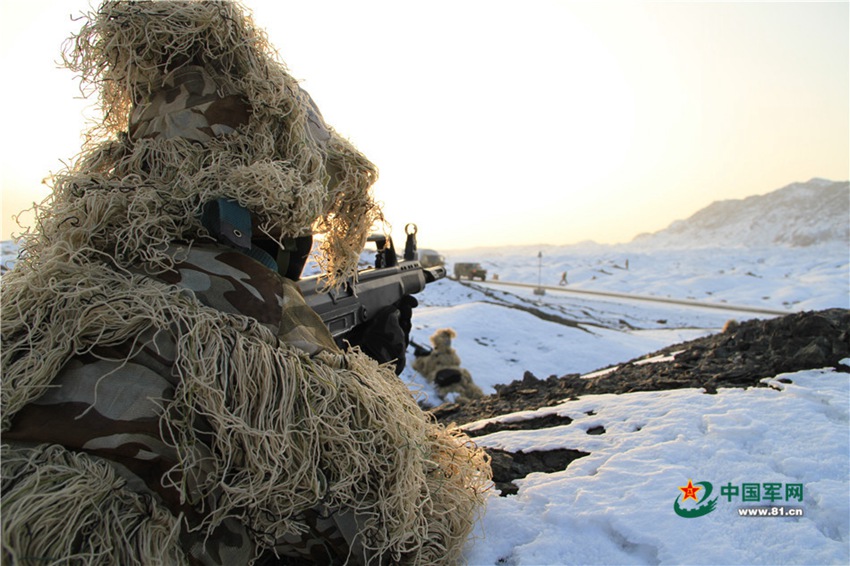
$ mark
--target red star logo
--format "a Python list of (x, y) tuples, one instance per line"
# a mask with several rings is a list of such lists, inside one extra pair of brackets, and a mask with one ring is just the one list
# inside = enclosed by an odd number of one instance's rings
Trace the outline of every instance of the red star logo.
[(690, 479), (687, 486), (678, 488), (684, 493), (683, 501), (690, 499), (688, 498), (698, 501), (696, 493), (703, 488), (699, 487), (695, 487)]

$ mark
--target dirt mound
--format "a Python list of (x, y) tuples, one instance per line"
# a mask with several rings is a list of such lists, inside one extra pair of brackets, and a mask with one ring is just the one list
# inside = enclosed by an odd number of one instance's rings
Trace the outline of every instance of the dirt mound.
[[(590, 394), (619, 394), (640, 391), (653, 391), (683, 388), (703, 388), (707, 394), (716, 393), (719, 388), (762, 387), (761, 379), (789, 372), (830, 367), (843, 372), (850, 371), (840, 360), (850, 357), (850, 309), (830, 309), (821, 311), (798, 313), (767, 320), (752, 320), (740, 323), (730, 322), (722, 333), (671, 346), (608, 370), (595, 377), (582, 378), (577, 374), (539, 379), (527, 371), (521, 380), (497, 386), (495, 394), (463, 404), (445, 404), (432, 410), (438, 421), (461, 425), (523, 410), (531, 410), (558, 404), (564, 400)], [(566, 467), (572, 460), (585, 454), (551, 455), (539, 454), (533, 462), (524, 454), (488, 450), (493, 458), (494, 478), (502, 494), (515, 493), (515, 487), (510, 482), (533, 471), (548, 472)], [(532, 419), (507, 424), (492, 423), (477, 431), (478, 435), (509, 429), (540, 429), (565, 423), (551, 423), (551, 416), (546, 419)], [(553, 461), (561, 462), (562, 467), (553, 466)]]

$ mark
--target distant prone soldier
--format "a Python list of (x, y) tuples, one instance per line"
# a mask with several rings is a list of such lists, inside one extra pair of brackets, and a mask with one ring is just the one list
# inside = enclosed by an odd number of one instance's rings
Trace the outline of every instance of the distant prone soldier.
[(453, 329), (445, 328), (436, 331), (430, 338), (433, 349), (427, 354), (416, 358), (413, 363), (413, 369), (425, 377), (429, 382), (434, 384), (438, 394), (443, 401), (466, 402), (483, 396), (483, 392), (473, 381), (469, 372), (461, 366), (460, 358), (455, 350), (451, 345), (451, 340), (456, 337), (456, 333)]

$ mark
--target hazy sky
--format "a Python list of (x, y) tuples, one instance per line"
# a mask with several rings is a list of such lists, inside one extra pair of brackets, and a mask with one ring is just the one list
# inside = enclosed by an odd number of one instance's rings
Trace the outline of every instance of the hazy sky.
[[(639, 233), (659, 230), (717, 200), (763, 194), (793, 182), (818, 177), (840, 180), (850, 179), (850, 48), (848, 3), (690, 3), (432, 0), (428, 2), (246, 0), (259, 25), (267, 29), (285, 64), (317, 102), (328, 122), (379, 166), (382, 176), (374, 188), (398, 239), (406, 222), (419, 224), (419, 246), (445, 249), (483, 245), (571, 243), (587, 239), (605, 243), (627, 242)], [(88, 9), (88, 0), (2, 0), (0, 57), (3, 65), (2, 240), (19, 231), (10, 217), (48, 194), (40, 180), (79, 151), (85, 107), (71, 72), (56, 67), (62, 41), (81, 26), (70, 17)]]

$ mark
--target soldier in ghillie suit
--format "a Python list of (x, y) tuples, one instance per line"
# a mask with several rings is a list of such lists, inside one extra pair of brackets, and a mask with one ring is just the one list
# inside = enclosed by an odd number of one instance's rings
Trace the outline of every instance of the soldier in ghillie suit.
[(119, 2), (104, 2), (67, 46), (65, 60), (100, 97), (104, 117), (101, 131), (70, 168), (53, 178), (53, 194), (36, 211), (36, 228), (26, 234), (17, 266), (2, 277), (2, 563), (169, 564), (362, 564), (449, 564), (457, 561), (490, 484), (487, 456), (459, 431), (438, 426), (420, 410), (390, 364), (381, 364), (356, 349), (340, 350), (316, 314), (307, 307), (294, 282), (313, 234), (325, 235), (320, 257), (329, 289), (356, 273), (359, 252), (380, 212), (369, 193), (377, 168), (324, 122), (313, 103), (275, 58), (266, 38), (238, 4), (226, 2)]
[(448, 328), (438, 330), (429, 338), (433, 347), (430, 353), (416, 358), (412, 367), (434, 385), (440, 398), (445, 401), (463, 402), (484, 396), (482, 390), (474, 383), (468, 370), (461, 367), (461, 361), (456, 351), (451, 345), (452, 339), (456, 337), (456, 333), (453, 329)]

